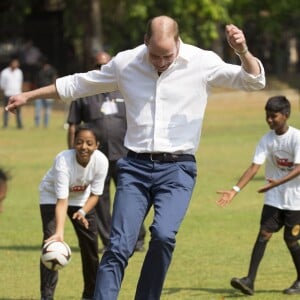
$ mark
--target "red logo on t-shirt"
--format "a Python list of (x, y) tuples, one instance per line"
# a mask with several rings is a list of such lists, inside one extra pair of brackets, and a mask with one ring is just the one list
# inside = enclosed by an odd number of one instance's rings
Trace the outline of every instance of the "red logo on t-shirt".
[(293, 169), (294, 168), (294, 164), (293, 159), (288, 153), (281, 151), (281, 153), (280, 154), (278, 150), (276, 154), (275, 152), (273, 157), (275, 161), (276, 166), (282, 170), (289, 171)]
[(70, 191), (73, 192), (81, 192), (86, 191), (84, 190), (88, 187), (85, 185), (83, 186), (76, 186), (70, 187)]

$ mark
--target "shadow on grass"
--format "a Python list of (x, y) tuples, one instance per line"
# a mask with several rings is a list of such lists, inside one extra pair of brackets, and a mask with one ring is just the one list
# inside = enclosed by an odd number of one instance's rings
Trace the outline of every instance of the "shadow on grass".
[[(0, 300), (40, 300), (40, 298), (30, 298), (22, 297), (20, 298), (16, 297), (18, 298), (10, 297), (4, 297), (6, 298), (0, 297)], [(74, 300), (74, 297), (65, 297), (64, 300)]]
[[(263, 185), (266, 181), (265, 177), (261, 175), (260, 177), (259, 175), (254, 177), (250, 180), (254, 181), (258, 181), (257, 182), (261, 181)], [(239, 177), (236, 177), (236, 181), (240, 180), (239, 179)]]
[(13, 298), (8, 297), (2, 298), (0, 296), (0, 300), (38, 300), (41, 298), (15, 298), (11, 297)]
[[(0, 245), (0, 250), (20, 251), (40, 251), (41, 249), (41, 245)], [(73, 253), (74, 252), (79, 252), (79, 248), (77, 247), (71, 247)], [(3, 300), (1, 297), (0, 300)], [(22, 299), (24, 299), (23, 297)], [(26, 298), (25, 300), (27, 300)]]
[(37, 300), (40, 298), (10, 298), (4, 297), (6, 298), (0, 298), (0, 300)]
[[(0, 245), (0, 250), (4, 250), (19, 251), (36, 251), (36, 250), (40, 251), (41, 247), (41, 245)], [(2, 300), (2, 298), (0, 298), (0, 300)]]
[(265, 177), (263, 176), (257, 176), (253, 178), (252, 177), (252, 181), (260, 181), (265, 182)]
[[(240, 292), (233, 289), (229, 289), (207, 288), (164, 288), (163, 290), (163, 294), (166, 295), (174, 295), (182, 291), (192, 291), (190, 292), (195, 293), (199, 292), (199, 294), (195, 295), (193, 295), (193, 297), (197, 297), (197, 299), (201, 299), (203, 297), (205, 300), (209, 293), (210, 294), (216, 294), (218, 295), (218, 299), (225, 299), (244, 298), (249, 298), (249, 295), (245, 295)], [(282, 294), (282, 290), (276, 290), (272, 289), (274, 290), (259, 290), (255, 291), (255, 295), (267, 293), (266, 294), (274, 293), (278, 294)]]

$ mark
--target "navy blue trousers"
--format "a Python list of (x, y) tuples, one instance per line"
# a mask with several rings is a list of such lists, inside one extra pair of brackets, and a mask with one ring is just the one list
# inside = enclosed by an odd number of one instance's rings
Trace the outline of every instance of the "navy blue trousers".
[(134, 250), (141, 226), (151, 207), (154, 209), (154, 215), (150, 230), (151, 236), (148, 249), (142, 268), (136, 291), (135, 300), (159, 300), (168, 268), (171, 262), (173, 251), (175, 247), (176, 235), (189, 205), (196, 178), (196, 163), (192, 161), (162, 163), (125, 157), (118, 161), (119, 176), (113, 209), (112, 228), (108, 250), (104, 254), (98, 268), (94, 300), (113, 300), (117, 299), (128, 261)]

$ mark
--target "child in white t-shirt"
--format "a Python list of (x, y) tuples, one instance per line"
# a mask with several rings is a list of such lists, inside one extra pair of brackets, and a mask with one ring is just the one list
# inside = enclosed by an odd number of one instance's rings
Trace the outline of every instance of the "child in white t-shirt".
[[(99, 196), (102, 194), (108, 167), (108, 161), (105, 155), (97, 149), (98, 143), (96, 135), (92, 128), (85, 124), (77, 128), (75, 135), (74, 149), (66, 150), (61, 152), (57, 155), (51, 168), (46, 174), (42, 180), (39, 187), (40, 193), (40, 208), (43, 226), (43, 241), (47, 242), (51, 240), (64, 241), (64, 228), (66, 216), (68, 215), (74, 227), (78, 240), (81, 254), (84, 283), (84, 287), (82, 299), (92, 299), (93, 297), (99, 260), (98, 253), (98, 235), (96, 217), (96, 213), (94, 207), (97, 203)], [(53, 271), (48, 269), (40, 262), (41, 288), (41, 299), (46, 300), (53, 299), (56, 286), (58, 279), (58, 271)]]
[(221, 197), (216, 203), (223, 207), (230, 203), (240, 190), (255, 176), (261, 165), (265, 163), (265, 175), (267, 184), (258, 190), (259, 193), (265, 193), (264, 201), (264, 205), (262, 210), (259, 233), (253, 249), (248, 274), (245, 278), (231, 278), (231, 285), (245, 294), (250, 295), (254, 295), (254, 283), (259, 265), (263, 257), (267, 243), (271, 238), (273, 233), (278, 231), (284, 227), (284, 240), (293, 260), (297, 274), (297, 279), (291, 286), (282, 292), (286, 294), (300, 294), (300, 246), (298, 242), (300, 235), (300, 131), (293, 127), (287, 125), (287, 121), (290, 115), (290, 103), (286, 97), (282, 96), (274, 96), (268, 100), (265, 107), (266, 115), (266, 120), (271, 130), (263, 136), (257, 146), (252, 164), (244, 173), (234, 187), (230, 190), (218, 191)]

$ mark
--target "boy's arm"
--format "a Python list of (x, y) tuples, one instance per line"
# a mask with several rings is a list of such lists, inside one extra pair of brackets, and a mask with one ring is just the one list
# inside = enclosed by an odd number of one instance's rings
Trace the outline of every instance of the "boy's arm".
[(258, 171), (261, 165), (256, 164), (252, 163), (249, 167), (243, 174), (240, 178), (236, 185), (230, 190), (220, 190), (216, 192), (222, 196), (216, 201), (217, 205), (224, 207), (230, 203), (234, 197), (243, 187), (247, 185), (249, 181), (253, 178)]
[(258, 190), (259, 193), (263, 193), (273, 188), (274, 187), (278, 186), (300, 175), (300, 164), (295, 164), (295, 168), (285, 176), (279, 179), (277, 179), (267, 178), (268, 184)]

